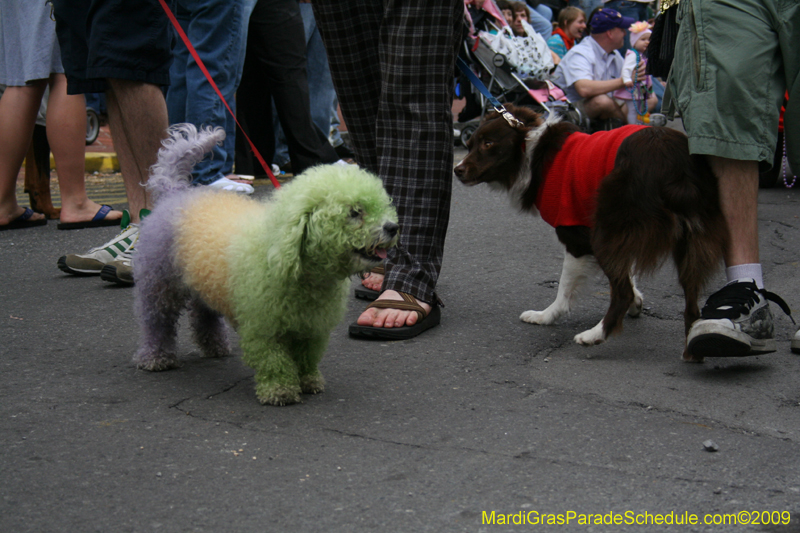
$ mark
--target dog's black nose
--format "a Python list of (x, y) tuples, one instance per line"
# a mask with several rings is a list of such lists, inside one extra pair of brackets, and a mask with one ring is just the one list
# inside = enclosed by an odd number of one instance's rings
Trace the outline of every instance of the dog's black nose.
[(454, 168), (454, 174), (459, 178), (463, 177), (464, 171), (464, 167), (460, 164)]
[(387, 234), (392, 238), (398, 233), (399, 229), (399, 225), (393, 222), (386, 222), (383, 226), (383, 231)]

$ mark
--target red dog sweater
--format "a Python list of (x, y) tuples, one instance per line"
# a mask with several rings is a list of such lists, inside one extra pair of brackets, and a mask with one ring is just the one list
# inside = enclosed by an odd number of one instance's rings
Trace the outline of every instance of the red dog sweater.
[(620, 144), (630, 135), (646, 127), (641, 125), (629, 125), (608, 131), (597, 132), (591, 135), (579, 132), (569, 135), (558, 153), (543, 175), (543, 182), (538, 193), (535, 204), (543, 220), (554, 227), (563, 226), (592, 226), (592, 218), (595, 208), (595, 196), (601, 181), (612, 171)]

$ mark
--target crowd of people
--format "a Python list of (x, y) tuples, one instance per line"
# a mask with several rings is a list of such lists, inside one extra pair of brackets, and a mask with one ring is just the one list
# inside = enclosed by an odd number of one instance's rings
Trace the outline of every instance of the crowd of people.
[[(39, 4), (0, 0), (2, 39), (0, 43), (0, 83), (8, 87), (0, 99), (0, 231), (44, 225), (46, 217), (16, 203), (15, 183), (45, 91), (49, 90), (47, 134), (57, 162), (62, 193), (61, 229), (121, 224), (120, 234), (88, 252), (61, 256), (57, 266), (69, 274), (103, 274), (104, 279), (131, 285), (138, 226), (152, 205), (145, 183), (170, 123), (185, 122), (225, 128), (229, 140), (195, 170), (194, 183), (249, 195), (254, 189), (243, 178), (262, 173), (203, 71), (207, 70), (258, 150), (272, 163), (278, 122), (294, 172), (319, 163), (345, 164), (344, 153), (380, 177), (397, 205), (402, 237), (380, 271), (371, 272), (362, 283), (375, 301), (359, 318), (350, 333), (378, 339), (394, 328), (394, 338), (410, 338), (439, 323), (437, 281), (443, 257), (452, 179), (452, 85), (456, 55), (464, 36), (465, 10), (475, 31), (502, 32), (519, 47), (534, 46), (546, 73), (591, 120), (613, 126), (642, 120), (659, 105), (659, 80), (647, 76), (646, 61), (652, 11), (648, 0), (567, 0), (553, 19), (553, 6), (538, 1), (452, 0), (414, 5), (374, 0), (352, 2), (293, 0), (148, 0), (134, 4), (121, 0), (54, 0)], [(711, 0), (680, 3), (684, 15), (704, 19), (702, 24), (680, 26), (668, 99), (684, 120), (692, 152), (707, 155), (719, 180), (722, 203), (733, 238), (726, 260), (730, 284), (710, 298), (694, 337), (701, 348), (726, 340), (739, 355), (761, 352), (754, 336), (772, 335), (762, 327), (769, 312), (758, 256), (757, 221), (758, 163), (771, 164), (779, 109), (785, 91), (797, 102), (795, 54), (782, 50), (800, 21), (800, 7), (778, 7), (776, 0), (735, 0), (706, 9)], [(90, 201), (82, 177), (85, 93), (106, 93), (109, 123), (129, 200), (124, 213)], [(715, 110), (725, 105), (713, 97), (721, 91), (745, 108), (771, 109), (766, 118), (752, 125)], [(691, 71), (698, 43), (710, 43), (701, 59), (709, 64), (710, 87), (699, 87)], [(353, 152), (336, 150), (339, 107), (349, 130)], [(743, 27), (758, 38), (751, 56), (734, 51)], [(167, 13), (173, 13), (196, 48), (196, 57), (175, 35)], [(797, 123), (791, 103), (786, 109), (786, 138), (791, 140)], [(787, 143), (787, 155), (797, 169), (797, 144)], [(319, 85), (310, 89), (309, 67)], [(755, 67), (765, 69), (762, 76), (752, 76)], [(746, 88), (739, 81), (755, 80)], [(797, 334), (792, 347), (800, 350)]]
[[(635, 19), (601, 4), (588, 14), (575, 5), (565, 5), (559, 10), (555, 21), (547, 21), (546, 27), (536, 26), (548, 15), (552, 16), (553, 10), (543, 4), (532, 7), (521, 1), (468, 0), (474, 39), (485, 31), (484, 38), (492, 49), (505, 55), (530, 88), (538, 81), (549, 80), (556, 84), (589, 120), (593, 129), (606, 129), (629, 123), (647, 123), (649, 114), (659, 106), (660, 82), (645, 74), (652, 14), (646, 3), (636, 3)], [(468, 101), (466, 111), (458, 120), (475, 116), (480, 108)], [(503, 15), (485, 16), (484, 12), (495, 14), (495, 6)]]

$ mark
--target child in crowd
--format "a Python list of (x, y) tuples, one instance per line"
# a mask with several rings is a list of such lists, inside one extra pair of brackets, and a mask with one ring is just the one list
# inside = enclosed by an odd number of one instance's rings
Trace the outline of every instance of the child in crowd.
[(507, 23), (510, 25), (513, 23), (514, 13), (511, 6), (511, 2), (507, 0), (496, 0), (496, 5), (503, 15)]
[(649, 109), (656, 103), (650, 101), (658, 98), (653, 94), (652, 79), (648, 74), (644, 79), (635, 79), (640, 61), (646, 62), (646, 51), (650, 41), (651, 29), (647, 22), (639, 21), (630, 26), (630, 33), (631, 49), (627, 51), (621, 75), (626, 87), (617, 91), (615, 97), (624, 100), (629, 100), (628, 107), (628, 124), (647, 123)]
[(585, 14), (579, 7), (569, 6), (561, 10), (558, 17), (558, 25), (554, 30), (552, 36), (547, 41), (548, 47), (561, 59), (582, 37), (587, 25)]

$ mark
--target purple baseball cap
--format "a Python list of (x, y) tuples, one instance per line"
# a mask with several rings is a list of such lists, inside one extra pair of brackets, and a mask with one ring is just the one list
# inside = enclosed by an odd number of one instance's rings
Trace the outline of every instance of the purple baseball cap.
[(594, 34), (603, 33), (614, 28), (621, 28), (626, 30), (637, 21), (633, 18), (623, 16), (616, 10), (608, 8), (601, 8), (595, 12), (590, 21), (591, 33)]

